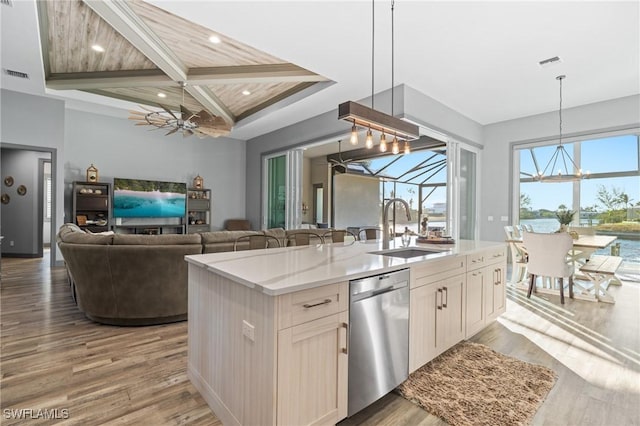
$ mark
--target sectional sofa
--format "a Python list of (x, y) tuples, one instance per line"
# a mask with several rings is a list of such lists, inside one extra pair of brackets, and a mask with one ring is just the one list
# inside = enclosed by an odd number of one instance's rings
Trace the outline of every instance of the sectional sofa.
[[(287, 240), (301, 230), (270, 229), (263, 231), (220, 231), (191, 234), (147, 235), (115, 234), (111, 233), (94, 234), (86, 233), (74, 224), (63, 224), (57, 235), (57, 242), (66, 263), (72, 293), (80, 310), (90, 319), (100, 323), (125, 326), (148, 325), (187, 320), (187, 265), (183, 256), (195, 254), (233, 251), (236, 238), (246, 235), (269, 235), (277, 238), (281, 246), (286, 245)], [(238, 243), (238, 250), (249, 249), (249, 242)]]

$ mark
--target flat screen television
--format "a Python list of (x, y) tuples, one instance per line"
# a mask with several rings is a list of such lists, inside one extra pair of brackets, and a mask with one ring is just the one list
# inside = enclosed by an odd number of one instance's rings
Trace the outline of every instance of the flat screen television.
[(186, 183), (154, 181), (137, 179), (114, 178), (113, 207), (113, 217), (118, 218), (167, 218), (184, 217), (186, 212), (186, 202), (187, 190)]

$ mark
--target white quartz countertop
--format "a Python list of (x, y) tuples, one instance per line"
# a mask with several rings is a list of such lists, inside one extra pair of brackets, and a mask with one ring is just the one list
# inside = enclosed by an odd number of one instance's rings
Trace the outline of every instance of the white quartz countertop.
[[(190, 255), (185, 257), (186, 261), (193, 265), (201, 267), (269, 295), (279, 295), (342, 281), (356, 279), (406, 268), (416, 264), (425, 263), (448, 256), (463, 255), (490, 248), (504, 246), (504, 242), (462, 240), (450, 245), (436, 244), (416, 244), (414, 238), (409, 248), (420, 248), (440, 251), (437, 253), (407, 259), (370, 253), (382, 250), (381, 242), (371, 242), (339, 243), (305, 246)], [(399, 237), (389, 245), (391, 250), (401, 249)]]

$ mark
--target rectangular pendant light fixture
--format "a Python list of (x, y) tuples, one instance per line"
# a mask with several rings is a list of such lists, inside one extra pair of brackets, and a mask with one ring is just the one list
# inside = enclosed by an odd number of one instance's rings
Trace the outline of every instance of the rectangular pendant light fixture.
[(396, 136), (402, 139), (413, 140), (419, 138), (419, 130), (418, 126), (395, 117), (352, 101), (348, 101), (339, 105), (338, 112), (338, 118), (349, 122), (353, 125), (365, 128), (369, 128), (390, 136)]

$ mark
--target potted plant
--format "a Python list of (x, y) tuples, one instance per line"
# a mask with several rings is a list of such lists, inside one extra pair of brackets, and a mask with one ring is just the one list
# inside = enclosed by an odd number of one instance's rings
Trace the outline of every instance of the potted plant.
[(557, 232), (564, 232), (567, 230), (567, 226), (572, 222), (576, 211), (567, 209), (556, 210), (556, 216), (560, 224), (560, 228)]

